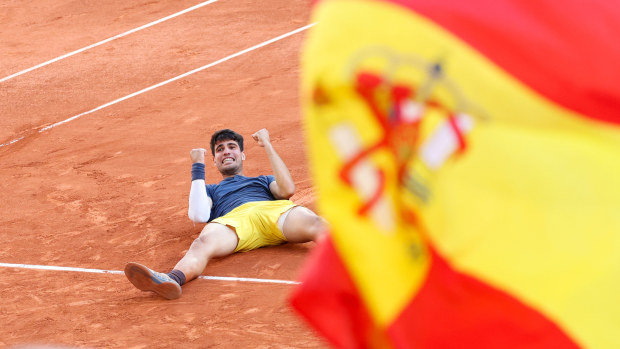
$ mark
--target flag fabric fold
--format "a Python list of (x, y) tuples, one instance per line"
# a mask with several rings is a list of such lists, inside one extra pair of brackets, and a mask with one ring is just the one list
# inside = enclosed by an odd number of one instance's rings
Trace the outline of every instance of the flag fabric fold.
[(620, 70), (614, 68), (620, 57), (620, 50), (614, 40), (620, 32), (620, 10), (603, 1), (525, 4), (519, 1), (393, 0), (389, 1), (328, 0), (315, 3), (313, 16), (319, 23), (308, 36), (302, 59), (302, 97), (310, 162), (317, 191), (317, 209), (331, 224), (329, 241), (312, 256), (290, 301), (336, 348), (548, 347), (561, 348), (581, 347), (612, 348), (620, 346), (616, 330), (620, 317), (620, 307), (615, 300), (620, 284), (620, 129)]

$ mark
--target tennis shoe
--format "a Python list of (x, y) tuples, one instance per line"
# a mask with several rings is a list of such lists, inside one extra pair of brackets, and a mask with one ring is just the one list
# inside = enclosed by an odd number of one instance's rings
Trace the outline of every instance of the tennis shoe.
[(175, 281), (167, 275), (163, 273), (159, 273), (152, 270), (141, 264), (130, 262), (125, 266), (124, 273), (128, 280), (137, 288), (143, 291), (151, 291), (167, 299), (176, 299), (180, 297), (182, 293), (181, 286)]

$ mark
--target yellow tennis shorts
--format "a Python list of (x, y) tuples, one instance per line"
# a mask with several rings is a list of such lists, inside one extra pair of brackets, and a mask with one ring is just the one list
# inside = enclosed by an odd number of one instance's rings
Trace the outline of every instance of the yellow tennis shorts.
[(234, 209), (225, 215), (217, 218), (212, 221), (218, 223), (234, 228), (239, 239), (235, 252), (244, 252), (266, 246), (278, 245), (287, 241), (277, 225), (278, 218), (284, 213), (297, 205), (289, 200), (277, 200), (273, 201), (259, 201), (246, 203)]

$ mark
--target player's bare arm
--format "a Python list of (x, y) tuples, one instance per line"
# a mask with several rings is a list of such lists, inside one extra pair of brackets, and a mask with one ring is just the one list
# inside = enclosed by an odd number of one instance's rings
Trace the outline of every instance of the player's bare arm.
[(276, 199), (288, 199), (295, 193), (295, 184), (286, 165), (277, 153), (271, 143), (268, 131), (265, 129), (261, 129), (252, 135), (252, 138), (256, 141), (258, 145), (264, 148), (269, 160), (275, 179), (275, 181), (270, 184), (270, 190)]

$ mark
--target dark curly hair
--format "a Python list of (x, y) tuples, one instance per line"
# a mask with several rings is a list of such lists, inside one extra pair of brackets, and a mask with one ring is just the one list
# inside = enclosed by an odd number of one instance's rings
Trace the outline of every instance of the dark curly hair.
[(243, 140), (243, 136), (242, 136), (234, 131), (229, 129), (224, 129), (214, 132), (211, 138), (210, 145), (212, 154), (214, 157), (215, 148), (215, 144), (218, 142), (228, 140), (232, 140), (238, 143), (241, 151), (245, 150), (244, 149)]

